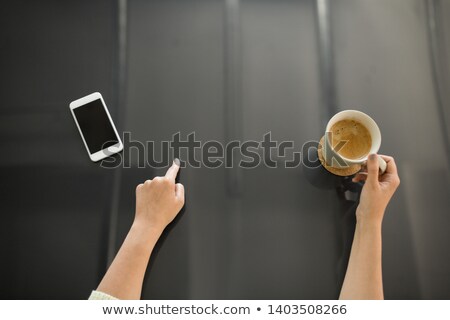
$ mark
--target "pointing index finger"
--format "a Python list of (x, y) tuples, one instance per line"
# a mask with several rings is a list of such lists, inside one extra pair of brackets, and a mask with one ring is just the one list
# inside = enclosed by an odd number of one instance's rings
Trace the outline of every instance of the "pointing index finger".
[(172, 166), (167, 170), (165, 177), (169, 178), (171, 180), (175, 181), (176, 177), (180, 167), (179, 168), (180, 163), (178, 158), (174, 159)]

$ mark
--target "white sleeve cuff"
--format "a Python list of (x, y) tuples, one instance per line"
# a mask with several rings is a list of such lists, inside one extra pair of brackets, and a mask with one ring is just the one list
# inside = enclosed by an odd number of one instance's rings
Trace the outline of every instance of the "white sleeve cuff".
[(118, 300), (118, 299), (112, 296), (102, 292), (93, 290), (89, 298), (89, 300)]

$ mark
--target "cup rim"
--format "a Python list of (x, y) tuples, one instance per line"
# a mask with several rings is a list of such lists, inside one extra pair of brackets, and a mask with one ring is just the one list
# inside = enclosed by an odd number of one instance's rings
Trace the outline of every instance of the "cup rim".
[[(345, 113), (357, 114), (358, 115), (365, 118), (370, 122), (371, 122), (375, 130), (377, 131), (379, 138), (375, 148), (372, 146), (368, 154), (363, 157), (356, 159), (350, 159), (343, 156), (337, 152), (336, 153), (332, 147), (333, 146), (329, 146), (334, 153), (338, 154), (340, 158), (348, 163), (354, 164), (358, 164), (363, 162), (367, 160), (368, 156), (373, 153), (377, 153), (380, 148), (382, 139), (381, 132), (377, 124), (374, 119), (367, 114), (361, 111), (352, 109), (346, 109), (348, 110), (343, 110), (337, 113), (331, 117), (326, 126), (325, 134), (330, 131), (332, 124), (332, 120)], [(330, 144), (329, 143), (328, 139), (326, 139), (326, 143)], [(372, 150), (376, 149), (376, 151)]]

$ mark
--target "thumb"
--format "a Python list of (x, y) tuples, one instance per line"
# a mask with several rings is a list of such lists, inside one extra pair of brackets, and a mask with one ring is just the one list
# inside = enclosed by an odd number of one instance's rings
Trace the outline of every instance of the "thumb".
[(378, 157), (376, 154), (372, 154), (368, 157), (367, 164), (367, 169), (368, 175), (366, 181), (368, 183), (374, 185), (372, 186), (377, 186), (379, 182), (378, 180), (379, 170), (379, 166)]

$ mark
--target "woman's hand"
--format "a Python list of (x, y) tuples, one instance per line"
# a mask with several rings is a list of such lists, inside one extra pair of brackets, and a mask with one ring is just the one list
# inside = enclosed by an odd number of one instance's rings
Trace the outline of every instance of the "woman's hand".
[(357, 221), (351, 252), (344, 281), (340, 295), (340, 299), (384, 299), (382, 275), (382, 230), (381, 226), (385, 210), (390, 200), (400, 183), (394, 158), (386, 156), (380, 156), (386, 161), (387, 165), (386, 171), (383, 175), (379, 176), (379, 162), (376, 154), (371, 154), (367, 162), (367, 173), (363, 172), (357, 174), (353, 180), (355, 182), (364, 180), (366, 181), (361, 193), (359, 205), (356, 211)]
[(162, 232), (169, 223), (173, 220), (184, 204), (184, 187), (180, 184), (175, 184), (175, 180), (179, 167), (179, 160), (175, 159), (174, 163), (168, 170), (164, 177), (157, 177), (137, 186), (136, 191), (136, 213), (134, 222), (118, 253), (101, 282), (97, 290), (117, 298), (124, 299), (139, 299), (141, 295), (143, 279), (146, 271), (151, 253)]
[(175, 179), (179, 169), (179, 160), (175, 159), (172, 165), (168, 170), (164, 177), (156, 177), (152, 180), (148, 180), (143, 183), (138, 185), (136, 189), (136, 206), (135, 223), (142, 225), (146, 228), (155, 228), (162, 232), (165, 228), (176, 216), (184, 204), (185, 195), (184, 194), (184, 186), (179, 183), (175, 184)]
[(363, 221), (371, 221), (381, 225), (385, 210), (390, 200), (400, 183), (395, 162), (392, 157), (382, 155), (381, 157), (386, 161), (387, 165), (386, 171), (383, 175), (379, 176), (379, 164), (376, 153), (369, 156), (367, 163), (367, 173), (363, 172), (357, 174), (353, 179), (354, 182), (366, 180), (366, 181), (362, 190), (359, 204), (356, 213), (358, 222)]

